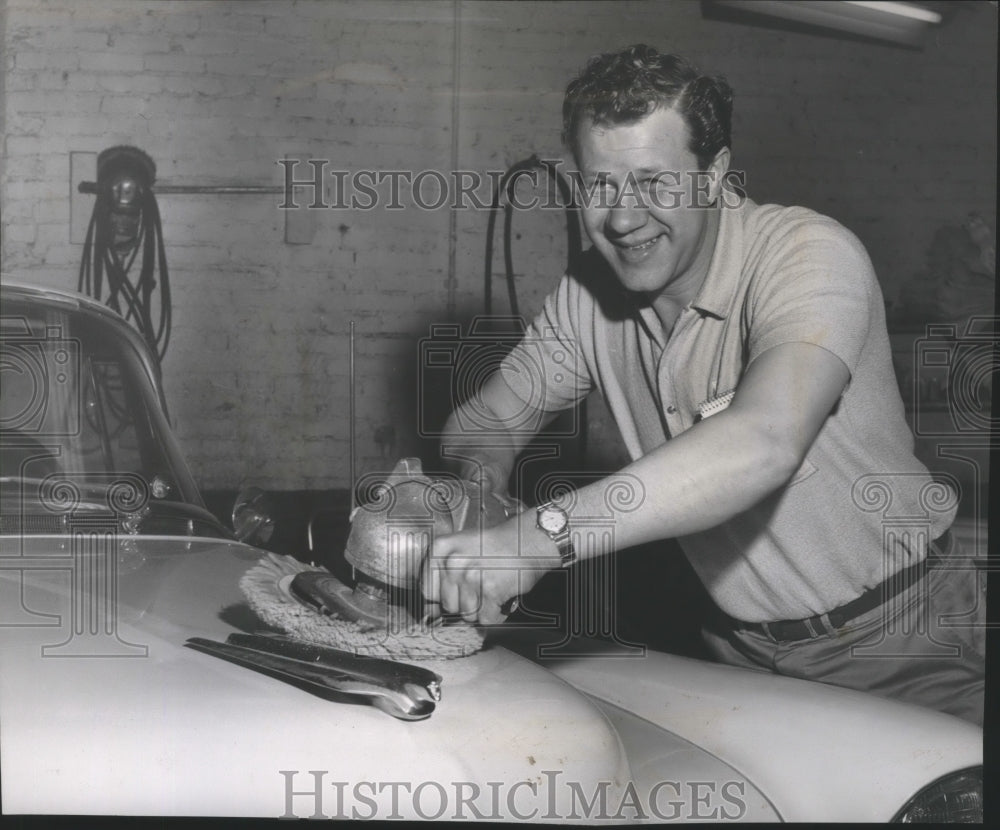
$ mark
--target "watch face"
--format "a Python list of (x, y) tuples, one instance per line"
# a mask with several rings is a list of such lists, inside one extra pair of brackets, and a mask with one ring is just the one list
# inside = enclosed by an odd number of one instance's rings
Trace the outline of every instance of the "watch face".
[(549, 533), (559, 533), (567, 526), (567, 518), (565, 513), (561, 509), (551, 507), (541, 510), (538, 516), (538, 523), (541, 528)]

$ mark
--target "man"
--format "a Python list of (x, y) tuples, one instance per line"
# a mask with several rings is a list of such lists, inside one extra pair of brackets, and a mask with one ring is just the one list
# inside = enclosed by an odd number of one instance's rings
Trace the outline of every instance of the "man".
[[(891, 362), (881, 291), (859, 240), (834, 221), (803, 208), (756, 204), (729, 186), (731, 92), (724, 79), (704, 77), (684, 60), (640, 45), (596, 58), (566, 90), (563, 136), (579, 168), (582, 219), (593, 246), (578, 273), (564, 275), (526, 336), (477, 396), (451, 415), (441, 449), (467, 475), (502, 491), (531, 433), (525, 413), (548, 415), (574, 405), (595, 386), (603, 393), (633, 461), (618, 475), (590, 484), (488, 530), (458, 533), (435, 540), (422, 577), (425, 598), (473, 622), (498, 623), (508, 600), (530, 589), (546, 570), (610, 551), (600, 543), (581, 545), (573, 524), (614, 513), (614, 549), (675, 537), (721, 612), (705, 636), (715, 656), (726, 662), (851, 687), (940, 709), (982, 723), (983, 674), (982, 620), (984, 604), (974, 570), (960, 568), (950, 530), (958, 500), (917, 461)], [(609, 489), (624, 482), (639, 496), (615, 512)], [(509, 554), (517, 567), (483, 566), (482, 554)], [(939, 614), (968, 614), (956, 626), (939, 627)]]

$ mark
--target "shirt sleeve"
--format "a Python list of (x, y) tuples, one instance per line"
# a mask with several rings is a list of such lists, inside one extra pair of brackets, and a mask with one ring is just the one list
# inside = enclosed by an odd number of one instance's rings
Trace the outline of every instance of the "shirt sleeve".
[(881, 295), (871, 261), (859, 240), (845, 228), (832, 220), (810, 212), (807, 216), (785, 220), (767, 241), (769, 249), (754, 277), (746, 312), (749, 316), (748, 362), (774, 346), (791, 342), (809, 343), (826, 349), (842, 360), (853, 376), (868, 335), (873, 306)]
[(543, 412), (555, 412), (572, 407), (586, 396), (594, 386), (577, 335), (582, 299), (579, 287), (571, 277), (564, 276), (556, 288), (546, 299), (542, 310), (528, 327), (523, 338), (501, 362), (499, 374), (513, 393), (528, 409)]

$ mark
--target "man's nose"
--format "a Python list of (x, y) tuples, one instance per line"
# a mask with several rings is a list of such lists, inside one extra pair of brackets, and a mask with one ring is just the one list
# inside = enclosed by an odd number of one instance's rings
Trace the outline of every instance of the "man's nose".
[(608, 227), (618, 236), (624, 236), (634, 230), (643, 226), (647, 220), (647, 208), (635, 194), (623, 195), (610, 209), (607, 220)]

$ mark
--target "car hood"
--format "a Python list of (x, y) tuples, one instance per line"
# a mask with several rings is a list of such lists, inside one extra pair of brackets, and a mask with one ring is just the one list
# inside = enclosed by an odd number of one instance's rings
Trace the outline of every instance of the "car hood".
[[(263, 553), (238, 543), (196, 539), (126, 538), (119, 543), (116, 601), (98, 608), (83, 591), (81, 559), (66, 537), (3, 538), (0, 577), (0, 761), (4, 813), (349, 817), (525, 818), (560, 821), (628, 819), (629, 788), (643, 781), (642, 801), (659, 780), (681, 785), (656, 791), (677, 818), (705, 810), (705, 792), (682, 787), (685, 780), (735, 782), (741, 805), (721, 816), (765, 820), (776, 814), (750, 782), (711, 754), (615, 706), (592, 700), (546, 669), (500, 646), (463, 659), (422, 663), (443, 675), (443, 697), (431, 719), (415, 722), (399, 721), (366, 704), (332, 702), (276, 679), (183, 647), (191, 635), (223, 640), (232, 632), (260, 627), (236, 588), (239, 578)], [(599, 795), (603, 806), (584, 808)]]
[[(563, 655), (538, 659), (539, 663), (577, 687), (684, 738), (733, 766), (765, 792), (776, 811), (784, 821), (815, 821), (818, 815), (831, 822), (887, 822), (923, 787), (946, 774), (983, 764), (982, 729), (940, 712), (826, 684), (795, 679), (651, 651), (625, 660), (616, 644), (588, 642), (586, 656)], [(518, 650), (537, 656), (537, 645), (522, 643)]]

